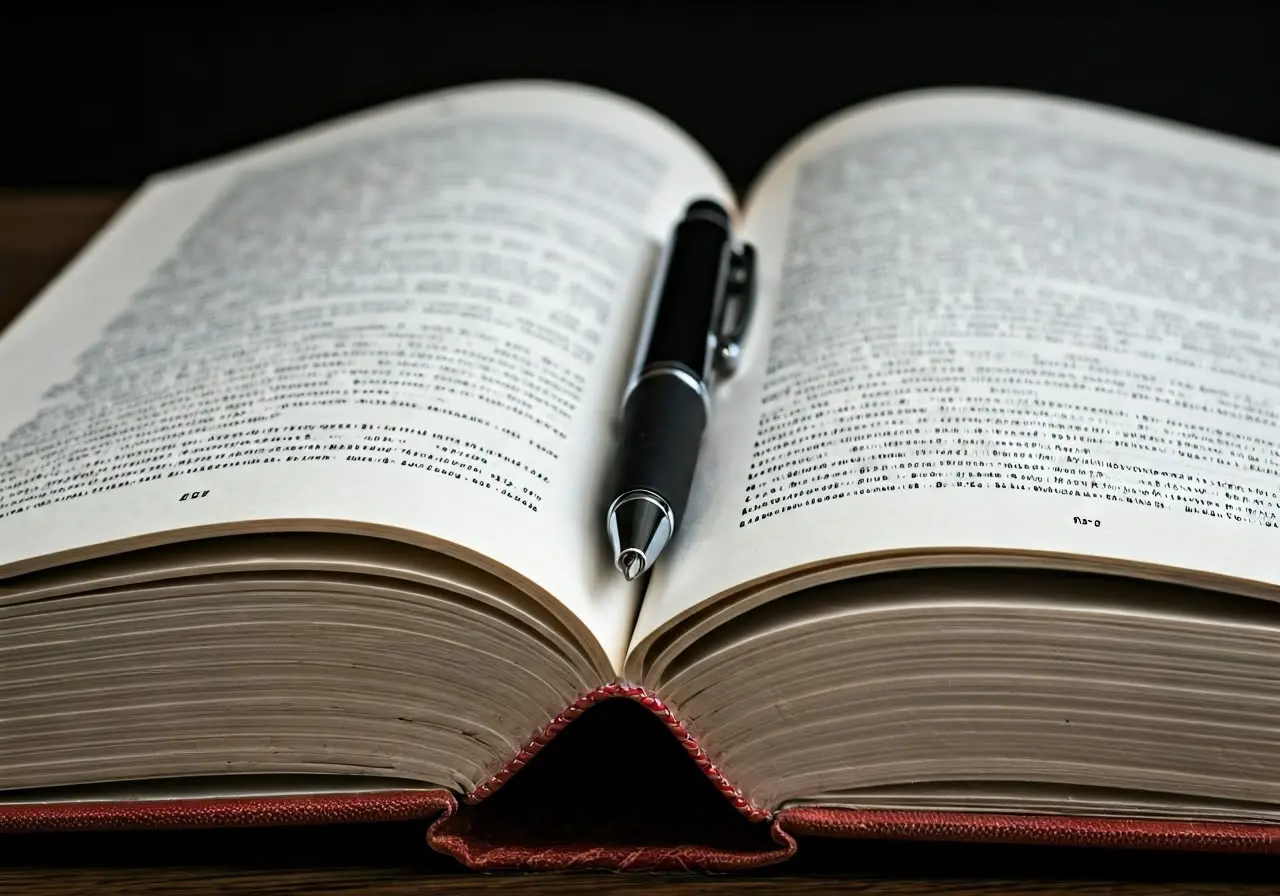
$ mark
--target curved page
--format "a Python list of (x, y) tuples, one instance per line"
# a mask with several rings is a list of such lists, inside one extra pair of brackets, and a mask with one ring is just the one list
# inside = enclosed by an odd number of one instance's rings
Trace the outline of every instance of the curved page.
[(731, 589), (799, 567), (897, 555), (905, 563), (950, 551), (1090, 558), (1274, 584), (1279, 581), (1280, 415), (1280, 155), (1240, 142), (1081, 103), (1007, 91), (928, 91), (878, 102), (823, 123), (778, 157), (749, 202), (747, 233), (760, 247), (763, 309), (741, 377), (724, 391), (682, 535), (655, 573), (633, 640), (633, 649), (681, 615)]
[(609, 427), (627, 369), (655, 247), (691, 195), (730, 196), (709, 158), (672, 124), (630, 102), (585, 87), (514, 83), (462, 89), (392, 106), (154, 180), (0, 340), (0, 576), (153, 542), (233, 530), (319, 529), (375, 532), (448, 550), (503, 571), (554, 602), (607, 674), (620, 663), (639, 595), (609, 569), (596, 502)]

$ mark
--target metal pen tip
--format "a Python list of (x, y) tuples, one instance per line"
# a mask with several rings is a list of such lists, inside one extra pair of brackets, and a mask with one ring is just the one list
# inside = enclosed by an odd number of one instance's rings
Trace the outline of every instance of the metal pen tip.
[(623, 551), (617, 559), (617, 567), (629, 583), (643, 573), (646, 564), (644, 554), (640, 551), (630, 548)]

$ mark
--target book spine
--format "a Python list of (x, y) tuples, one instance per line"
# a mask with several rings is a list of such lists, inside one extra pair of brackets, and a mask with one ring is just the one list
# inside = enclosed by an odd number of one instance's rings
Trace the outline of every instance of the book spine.
[(510, 762), (488, 780), (465, 796), (465, 801), (474, 806), (498, 790), (535, 755), (584, 712), (599, 701), (610, 699), (630, 699), (654, 713), (702, 771), (736, 809), (753, 822), (766, 821), (770, 815), (768, 811), (752, 804), (710, 759), (694, 737), (661, 699), (643, 687), (613, 683), (598, 688), (580, 697), (535, 734)]

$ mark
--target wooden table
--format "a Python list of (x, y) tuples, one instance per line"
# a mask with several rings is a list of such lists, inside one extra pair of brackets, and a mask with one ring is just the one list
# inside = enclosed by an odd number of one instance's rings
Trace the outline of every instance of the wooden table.
[[(98, 893), (198, 893), (415, 894), (453, 892), (548, 894), (638, 892), (657, 887), (675, 893), (787, 893), (818, 890), (868, 894), (1073, 894), (1280, 893), (1280, 859), (1212, 857), (1142, 853), (802, 840), (799, 856), (789, 865), (735, 876), (627, 875), (581, 873), (562, 875), (484, 875), (463, 870), (451, 859), (433, 853), (423, 845), (424, 824), (399, 824), (356, 827), (151, 834), (71, 835), (0, 838), (0, 893), (47, 894), (83, 891)], [(126, 195), (120, 192), (36, 194), (0, 190), (0, 327), (4, 326), (110, 216)]]

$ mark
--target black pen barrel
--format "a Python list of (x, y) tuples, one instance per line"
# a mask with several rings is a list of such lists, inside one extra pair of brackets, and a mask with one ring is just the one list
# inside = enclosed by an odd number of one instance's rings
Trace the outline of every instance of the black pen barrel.
[(649, 570), (682, 520), (687, 507), (709, 411), (708, 389), (719, 338), (718, 327), (732, 260), (732, 235), (728, 213), (714, 201), (702, 200), (691, 203), (668, 245), (662, 281), (658, 284), (657, 305), (638, 373), (631, 385), (622, 410), (618, 465), (615, 470), (614, 497), (606, 523), (617, 567), (628, 581)]
[(701, 394), (681, 374), (659, 373), (641, 379), (627, 398), (621, 421), (621, 453), (614, 493), (619, 495), (637, 489), (651, 491), (661, 496), (672, 510), (677, 525), (682, 521), (692, 483), (701, 441), (708, 419), (707, 406)]
[(708, 357), (708, 333), (713, 332), (719, 299), (723, 294), (732, 246), (730, 223), (724, 209), (709, 201), (692, 203), (685, 217), (676, 228), (661, 289), (659, 304), (644, 362), (646, 368), (655, 364), (680, 364), (696, 377), (705, 378)]

